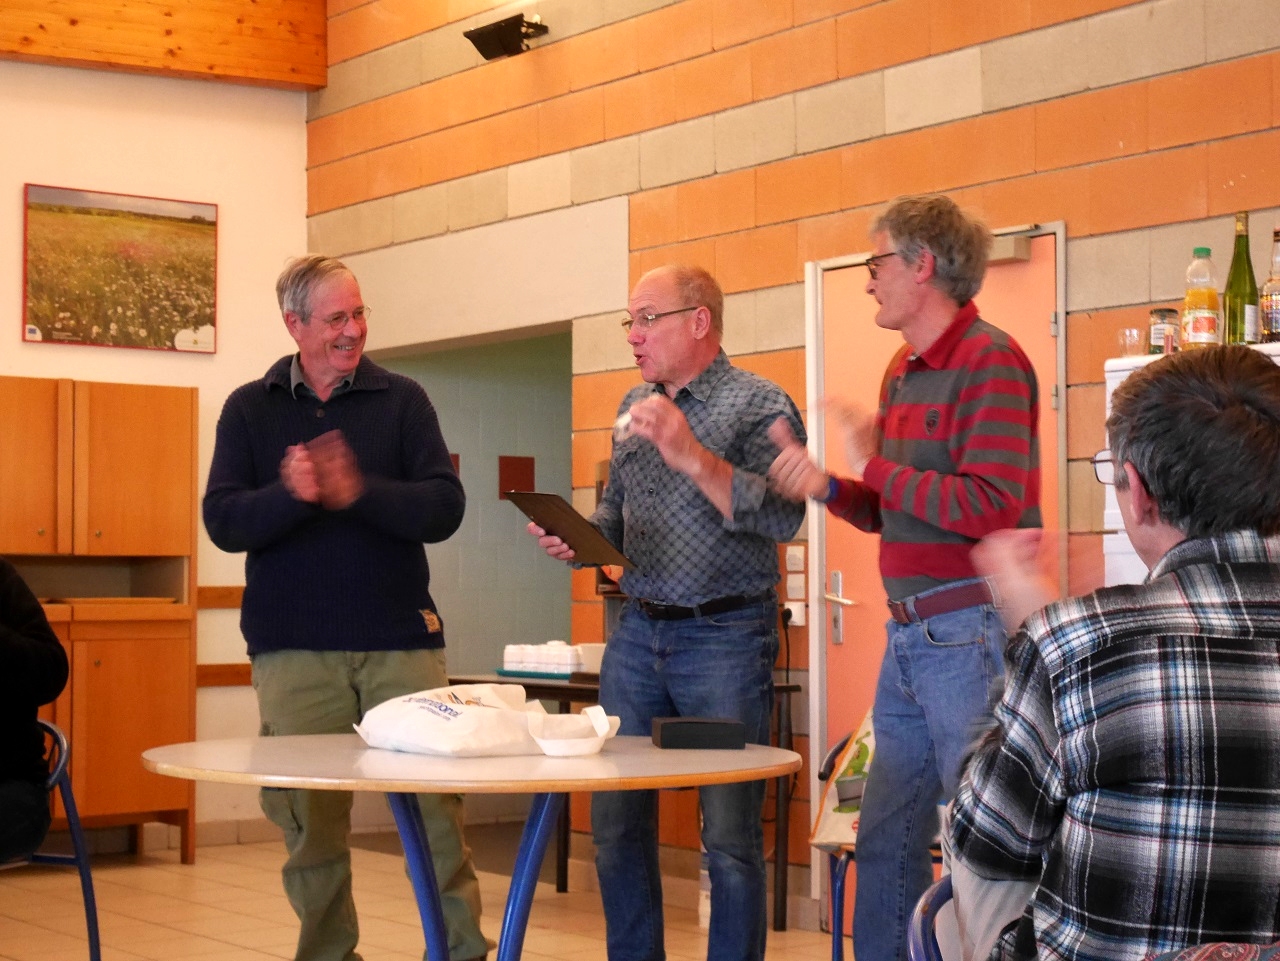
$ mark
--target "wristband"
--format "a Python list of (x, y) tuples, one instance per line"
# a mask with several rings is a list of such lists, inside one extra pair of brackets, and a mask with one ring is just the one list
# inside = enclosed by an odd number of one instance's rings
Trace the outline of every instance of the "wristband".
[(827, 490), (824, 496), (814, 497), (813, 499), (819, 503), (826, 504), (832, 501), (836, 496), (838, 492), (838, 481), (834, 475), (828, 475), (828, 483)]

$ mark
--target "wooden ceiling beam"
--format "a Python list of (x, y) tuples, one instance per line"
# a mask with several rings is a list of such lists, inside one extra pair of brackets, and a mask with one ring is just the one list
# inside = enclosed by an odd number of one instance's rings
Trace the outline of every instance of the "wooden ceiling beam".
[(305, 90), (322, 88), (327, 80), (326, 51), (327, 14), (325, 0), (5, 0), (0, 6), (0, 58), (71, 66), (110, 69)]

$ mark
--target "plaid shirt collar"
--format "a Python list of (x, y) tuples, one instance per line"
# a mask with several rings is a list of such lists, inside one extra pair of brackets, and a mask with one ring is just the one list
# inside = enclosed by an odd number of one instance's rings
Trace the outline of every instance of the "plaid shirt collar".
[[(688, 392), (691, 396), (703, 403), (707, 401), (716, 385), (733, 369), (726, 354), (722, 348), (713, 360), (697, 376), (681, 389)], [(665, 386), (657, 382), (651, 385), (652, 393), (666, 393)]]
[(1264, 537), (1254, 530), (1238, 530), (1223, 535), (1187, 539), (1174, 546), (1158, 561), (1148, 574), (1147, 582), (1186, 567), (1199, 564), (1238, 563), (1280, 563), (1280, 536)]

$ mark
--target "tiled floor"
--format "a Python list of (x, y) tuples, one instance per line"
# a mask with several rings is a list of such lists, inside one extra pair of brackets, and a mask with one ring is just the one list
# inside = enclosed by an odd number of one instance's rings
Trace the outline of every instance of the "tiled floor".
[[(281, 844), (274, 841), (255, 844), (202, 847), (193, 866), (180, 865), (176, 851), (163, 851), (137, 859), (125, 855), (95, 858), (94, 870), (104, 961), (175, 961), (271, 961), (292, 958), (297, 924), (280, 888)], [(74, 869), (24, 867), (0, 872), (0, 958), (4, 961), (86, 961), (87, 947), (78, 877)], [(420, 961), (424, 947), (413, 896), (399, 855), (359, 849), (353, 851), (355, 896), (361, 923), (360, 951), (366, 961)], [(551, 885), (539, 884), (523, 952), (526, 961), (606, 961), (603, 924), (596, 892), (557, 894)], [(671, 961), (696, 961), (705, 957), (706, 931), (699, 929), (696, 908), (666, 907), (666, 948)], [(828, 935), (794, 930), (769, 933), (768, 960), (824, 961), (831, 954)], [(506, 876), (481, 872), (487, 934), (496, 936), (508, 884)]]

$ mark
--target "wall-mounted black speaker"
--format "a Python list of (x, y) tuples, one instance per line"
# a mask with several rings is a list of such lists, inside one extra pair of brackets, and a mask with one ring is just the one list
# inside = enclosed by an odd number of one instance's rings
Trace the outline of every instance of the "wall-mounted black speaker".
[(464, 31), (464, 35), (475, 47), (484, 59), (491, 60), (506, 56), (513, 56), (528, 49), (527, 40), (548, 33), (548, 27), (541, 23), (539, 16), (527, 21), (521, 13), (490, 24)]

